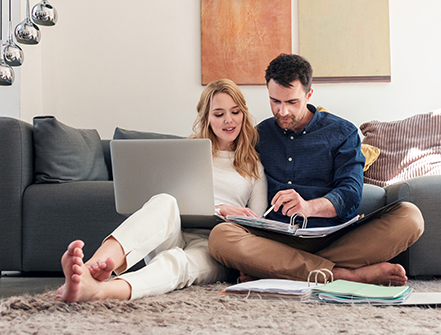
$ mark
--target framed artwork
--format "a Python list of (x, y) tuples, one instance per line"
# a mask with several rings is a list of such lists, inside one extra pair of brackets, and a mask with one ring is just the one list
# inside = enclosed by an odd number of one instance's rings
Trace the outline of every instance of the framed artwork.
[(313, 82), (391, 82), (389, 22), (389, 7), (388, 0), (299, 0), (299, 53), (310, 62), (314, 70), (314, 77)]
[(270, 61), (281, 53), (291, 53), (292, 48), (291, 27), (291, 0), (201, 0), (201, 48), (202, 84), (205, 85), (214, 80), (225, 78), (233, 80), (236, 84), (251, 85), (265, 84), (264, 73)]

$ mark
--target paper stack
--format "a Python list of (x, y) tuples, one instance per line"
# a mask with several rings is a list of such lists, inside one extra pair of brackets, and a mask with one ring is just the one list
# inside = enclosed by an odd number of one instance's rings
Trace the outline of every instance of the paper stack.
[(403, 304), (410, 295), (413, 290), (407, 286), (400, 286), (394, 287), (360, 283), (343, 280), (337, 280), (319, 287), (315, 287), (311, 290), (310, 301), (342, 303), (359, 304), (384, 305), (390, 305)]
[[(234, 285), (226, 288), (222, 293), (227, 294), (241, 295), (246, 297), (273, 298), (277, 299), (280, 298), (287, 298), (302, 301), (307, 301), (309, 297), (312, 288), (307, 282), (278, 279), (261, 279), (259, 280), (251, 281)], [(323, 284), (314, 284), (314, 287), (318, 287)]]

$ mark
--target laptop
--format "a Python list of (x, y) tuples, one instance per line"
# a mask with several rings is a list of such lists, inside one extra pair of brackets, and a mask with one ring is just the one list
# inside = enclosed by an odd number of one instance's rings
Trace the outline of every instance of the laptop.
[(155, 139), (137, 140), (124, 139), (110, 141), (116, 208), (117, 212), (124, 215), (129, 215), (140, 209), (152, 196), (162, 193), (169, 194), (176, 198), (181, 216), (181, 224), (183, 228), (211, 228), (224, 220), (214, 215), (215, 210), (213, 186), (211, 141), (207, 139)]

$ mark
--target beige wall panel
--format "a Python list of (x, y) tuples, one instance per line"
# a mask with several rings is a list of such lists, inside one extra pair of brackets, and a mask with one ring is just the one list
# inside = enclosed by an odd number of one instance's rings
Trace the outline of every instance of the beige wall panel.
[(389, 8), (388, 0), (299, 0), (299, 46), (300, 54), (310, 61), (314, 69), (314, 82), (341, 81), (390, 81), (390, 73)]

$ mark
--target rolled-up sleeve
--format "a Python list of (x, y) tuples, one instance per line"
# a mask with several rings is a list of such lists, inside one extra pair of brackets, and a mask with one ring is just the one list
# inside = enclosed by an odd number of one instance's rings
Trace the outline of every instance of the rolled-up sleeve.
[(334, 206), (338, 217), (343, 220), (347, 219), (356, 214), (360, 204), (362, 194), (363, 182), (363, 167), (366, 160), (360, 150), (361, 142), (360, 137), (355, 129), (340, 146), (334, 156), (334, 180), (333, 182), (334, 188), (328, 193), (324, 197), (330, 201)]

